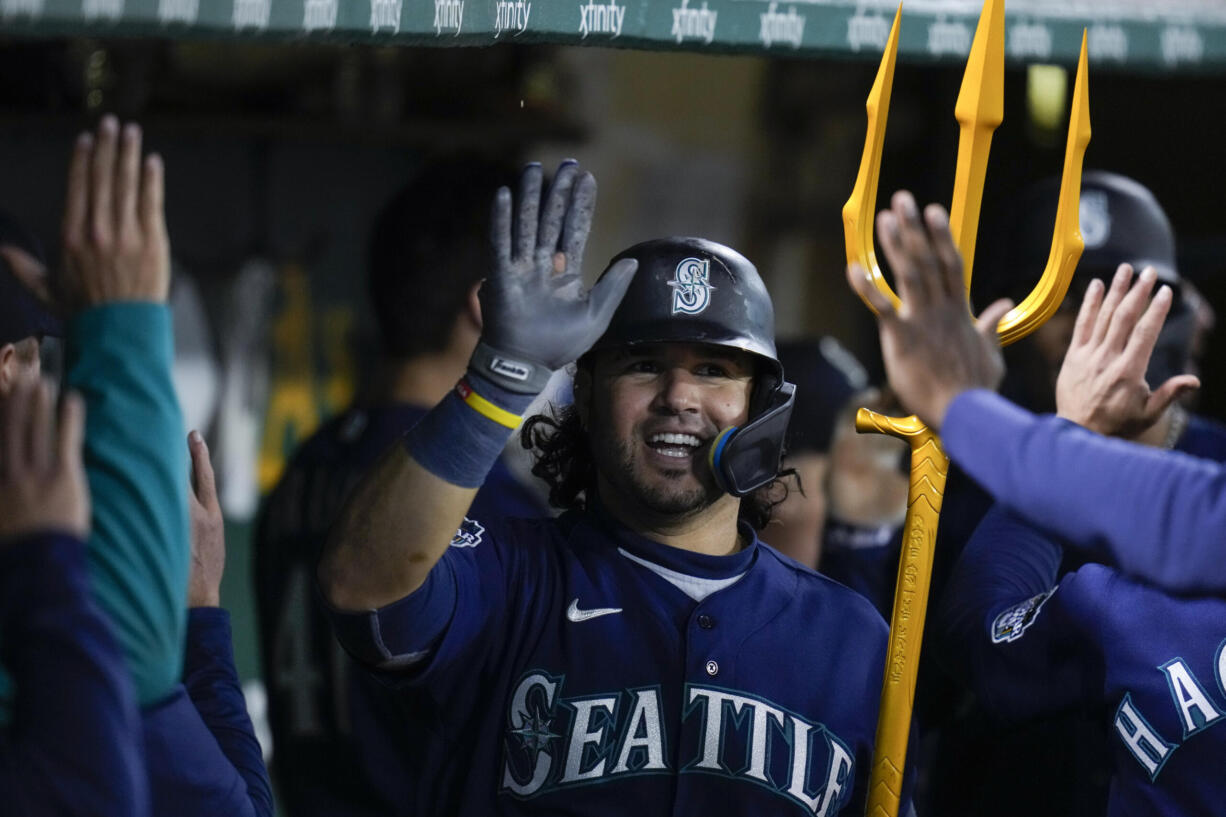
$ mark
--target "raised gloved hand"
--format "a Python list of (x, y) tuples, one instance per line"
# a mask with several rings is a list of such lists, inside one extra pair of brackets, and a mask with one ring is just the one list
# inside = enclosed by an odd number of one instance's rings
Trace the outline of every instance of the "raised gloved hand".
[(482, 337), (470, 363), (470, 369), (514, 393), (537, 394), (544, 388), (552, 371), (581, 356), (606, 329), (637, 268), (636, 260), (622, 260), (609, 269), (590, 291), (584, 291), (581, 276), (582, 255), (590, 230), (597, 185), (591, 173), (582, 172), (572, 159), (561, 164), (542, 204), (540, 193), (543, 173), (539, 164), (529, 164), (521, 175), (518, 205), (513, 209), (511, 191), (505, 187), (498, 190), (493, 207), (492, 232), (495, 268), (479, 290), (483, 322)]

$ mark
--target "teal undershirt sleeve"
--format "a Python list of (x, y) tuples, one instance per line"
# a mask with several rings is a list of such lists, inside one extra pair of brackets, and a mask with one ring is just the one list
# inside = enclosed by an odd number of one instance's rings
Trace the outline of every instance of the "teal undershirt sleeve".
[(93, 527), (87, 548), (93, 593), (108, 616), (131, 670), (141, 707), (163, 701), (181, 677), (186, 624), (186, 599), (190, 554), (187, 495), (189, 470), (182, 416), (172, 382), (173, 339), (171, 313), (165, 304), (115, 303), (85, 311), (70, 324), (66, 344), (66, 386), (82, 393), (88, 409), (84, 453), (93, 506)]
[[(87, 407), (84, 459), (92, 501), (92, 530), (86, 549), (91, 589), (125, 657), (142, 707), (158, 703), (169, 695), (181, 675), (186, 627), (186, 594), (190, 554), (187, 499), (188, 459), (182, 416), (172, 382), (173, 337), (170, 310), (163, 304), (130, 302), (109, 304), (84, 311), (69, 323), (66, 339), (65, 387), (81, 392)], [(0, 670), (0, 721), (7, 722), (12, 694), (12, 677)]]

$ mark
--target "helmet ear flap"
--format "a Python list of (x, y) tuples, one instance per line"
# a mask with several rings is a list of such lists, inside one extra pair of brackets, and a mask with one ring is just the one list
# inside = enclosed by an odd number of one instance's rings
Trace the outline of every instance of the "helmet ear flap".
[(751, 420), (744, 425), (727, 429), (712, 441), (708, 454), (708, 462), (719, 486), (726, 492), (735, 496), (744, 497), (771, 481), (778, 473), (783, 452), (783, 443), (795, 400), (795, 385), (778, 379), (774, 388), (755, 388), (754, 403), (761, 393), (762, 409), (751, 413)]
[(768, 411), (773, 400), (775, 393), (784, 383), (783, 377), (776, 371), (774, 366), (765, 365), (760, 358), (755, 367), (754, 384), (751, 392), (749, 404), (749, 419), (757, 418)]

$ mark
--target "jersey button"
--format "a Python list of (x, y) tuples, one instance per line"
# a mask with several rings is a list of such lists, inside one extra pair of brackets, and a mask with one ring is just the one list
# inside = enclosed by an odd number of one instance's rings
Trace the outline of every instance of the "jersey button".
[(717, 675), (719, 671), (719, 666), (717, 662), (713, 660), (709, 660), (706, 664), (705, 668), (708, 675), (713, 677)]
[(698, 616), (697, 621), (700, 628), (707, 630), (712, 629), (715, 625), (714, 619), (709, 614), (702, 614)]

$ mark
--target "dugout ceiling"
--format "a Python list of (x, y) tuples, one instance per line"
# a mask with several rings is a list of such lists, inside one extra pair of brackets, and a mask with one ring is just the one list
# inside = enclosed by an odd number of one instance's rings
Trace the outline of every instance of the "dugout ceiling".
[[(650, 49), (875, 58), (884, 46), (896, 4), (874, 0), (487, 0), (0, 0), (0, 30), (11, 35), (42, 37), (57, 36), (275, 39), (439, 46), (482, 46), (507, 42), (607, 46)], [(1015, 62), (1074, 62), (1083, 28), (1088, 30), (1090, 58), (1095, 67), (1158, 72), (1218, 72), (1226, 70), (1226, 2), (1211, 0), (1011, 0), (1006, 4), (1008, 57)], [(901, 38), (902, 55), (915, 59), (960, 62), (969, 50), (980, 0), (906, 0)]]

